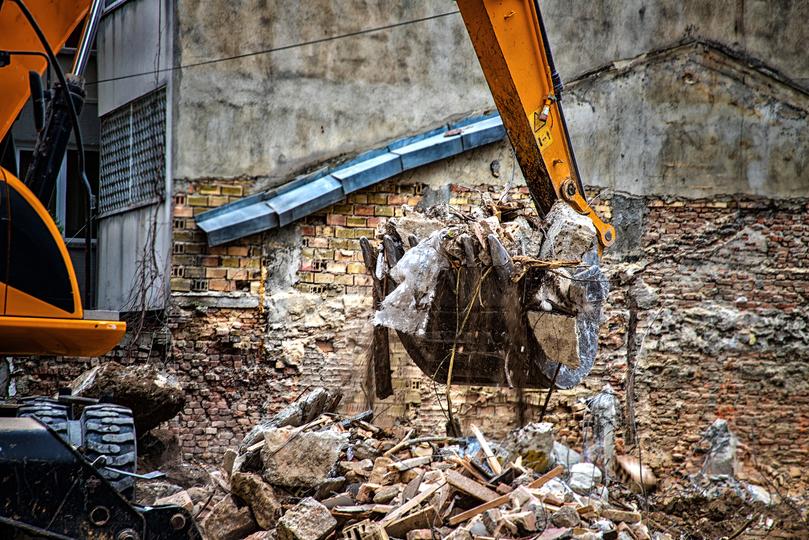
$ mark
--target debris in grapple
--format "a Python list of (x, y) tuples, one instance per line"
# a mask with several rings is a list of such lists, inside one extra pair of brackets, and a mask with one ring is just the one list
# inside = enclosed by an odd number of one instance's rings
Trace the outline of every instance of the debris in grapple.
[(596, 231), (590, 219), (575, 212), (569, 205), (558, 202), (544, 219), (527, 216), (493, 204), (465, 215), (447, 206), (435, 206), (422, 213), (408, 211), (404, 217), (390, 220), (379, 230), (380, 250), (367, 257), (366, 265), (376, 281), (388, 284), (374, 317), (374, 324), (395, 330), (413, 360), (427, 376), (441, 382), (547, 388), (551, 386), (570, 388), (587, 376), (595, 360), (601, 306), (608, 292), (608, 283), (600, 269)]

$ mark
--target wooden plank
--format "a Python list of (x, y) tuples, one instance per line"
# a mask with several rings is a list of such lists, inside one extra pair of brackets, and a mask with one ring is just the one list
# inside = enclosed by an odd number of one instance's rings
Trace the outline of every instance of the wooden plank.
[(466, 494), (486, 502), (490, 501), (499, 497), (497, 493), (484, 486), (472, 479), (468, 478), (453, 470), (447, 470), (445, 473), (447, 481), (453, 487)]
[(487, 479), (482, 476), (469, 462), (456, 456), (452, 456), (444, 460), (449, 462), (457, 464), (464, 468), (464, 470), (471, 474), (477, 480), (482, 483), (487, 483)]
[(432, 485), (424, 491), (407, 502), (397, 508), (383, 518), (382, 523), (384, 524), (396, 521), (418, 506), (429, 498), (441, 487), (447, 482), (443, 481)]
[(390, 537), (399, 538), (404, 538), (409, 531), (416, 529), (432, 529), (440, 526), (440, 520), (436, 509), (432, 506), (428, 506), (420, 510), (397, 520), (384, 525), (385, 530)]
[(484, 436), (477, 426), (471, 425), (471, 429), (479, 442), (486, 457), (487, 462), (496, 476), (502, 474), (502, 468), (499, 462), (495, 456)]
[(414, 478), (407, 484), (402, 493), (402, 504), (410, 500), (416, 495), (425, 475), (425, 472), (421, 472), (418, 476)]
[(406, 446), (408, 441), (415, 431), (415, 430), (411, 429), (400, 442), (396, 444), (390, 449), (383, 453), (383, 457), (388, 457)]
[(432, 456), (422, 456), (424, 457), (419, 457), (407, 459), (399, 462), (395, 462), (390, 464), (387, 468), (395, 470), (399, 472), (403, 472), (424, 465), (426, 465), (432, 462)]
[[(509, 494), (497, 497), (497, 498), (450, 518), (447, 524), (454, 526), (464, 522), (487, 510), (501, 506), (509, 501)], [(540, 487), (552, 479), (564, 473), (564, 467), (560, 465), (550, 471), (527, 485), (528, 489), (534, 489)]]

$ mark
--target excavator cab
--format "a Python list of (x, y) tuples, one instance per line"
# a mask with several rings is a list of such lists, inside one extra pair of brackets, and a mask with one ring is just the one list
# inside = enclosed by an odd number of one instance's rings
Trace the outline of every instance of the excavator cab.
[[(106, 353), (122, 339), (126, 325), (116, 320), (98, 320), (84, 310), (74, 268), (60, 231), (43, 203), (32, 190), (32, 185), (52, 185), (53, 168), (41, 167), (29, 179), (28, 185), (4, 168), (0, 168), (0, 354), (96, 356)], [(0, 141), (5, 138), (30, 95), (30, 81), (37, 78), (48, 67), (47, 56), (39, 36), (16, 1), (0, 1), (0, 48), (6, 61), (0, 71)], [(87, 17), (90, 1), (64, 1), (28, 0), (21, 4), (34, 19), (51, 49), (58, 52), (75, 29)], [(49, 125), (44, 126), (36, 149), (52, 163), (61, 164), (71, 125), (53, 125), (57, 119), (49, 115)], [(62, 132), (63, 147), (53, 149), (49, 130)], [(51, 99), (59, 99), (58, 88)]]
[(125, 323), (113, 320), (101, 320), (85, 319), (78, 285), (73, 265), (59, 230), (45, 207), (22, 182), (6, 170), (0, 168), (0, 354), (40, 354), (51, 355), (96, 356), (106, 353), (119, 342), (125, 332)]

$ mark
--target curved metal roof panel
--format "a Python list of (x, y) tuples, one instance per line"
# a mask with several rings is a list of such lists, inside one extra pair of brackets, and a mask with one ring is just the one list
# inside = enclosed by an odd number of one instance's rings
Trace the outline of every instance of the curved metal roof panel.
[(293, 180), (277, 188), (252, 195), (196, 216), (197, 225), (207, 234), (209, 245), (219, 245), (256, 233), (284, 226), (341, 200), (348, 194), (388, 179), (408, 170), (454, 156), (472, 149), (501, 140), (506, 136), (499, 116), (494, 114), (471, 118), (414, 136), (400, 139), (380, 148), (365, 152), (337, 167)]

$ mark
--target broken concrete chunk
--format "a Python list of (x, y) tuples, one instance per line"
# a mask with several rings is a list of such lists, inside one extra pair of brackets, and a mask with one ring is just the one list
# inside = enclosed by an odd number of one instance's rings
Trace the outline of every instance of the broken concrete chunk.
[(580, 366), (580, 357), (577, 318), (559, 314), (540, 311), (529, 311), (527, 314), (530, 327), (537, 342), (548, 359), (565, 365), (574, 369)]
[(257, 474), (239, 472), (234, 474), (231, 479), (231, 492), (247, 504), (251, 509), (258, 525), (263, 529), (270, 529), (274, 527), (281, 509), (281, 505), (276, 498), (273, 488), (268, 484)]
[(428, 237), (435, 232), (441, 230), (445, 226), (443, 222), (418, 212), (412, 212), (405, 216), (393, 218), (386, 225), (386, 230), (397, 233), (401, 238), (406, 239), (412, 236), (420, 241)]
[(558, 527), (576, 527), (582, 522), (575, 508), (568, 506), (564, 506), (551, 515), (551, 522)]
[(546, 422), (540, 423), (531, 423), (510, 432), (506, 437), (502, 445), (509, 454), (508, 461), (513, 461), (518, 457), (522, 457), (522, 464), (529, 467), (537, 472), (546, 472), (553, 464), (552, 454), (554, 447), (553, 425)]
[(194, 504), (187, 491), (183, 490), (175, 494), (157, 499), (154, 503), (154, 506), (169, 505), (176, 505), (190, 512), (193, 510)]
[(222, 468), (229, 477), (233, 473), (234, 465), (236, 459), (238, 455), (237, 450), (230, 448), (225, 450), (222, 462), (223, 462)]
[(433, 540), (433, 531), (430, 529), (415, 529), (407, 532), (406, 540)]
[(572, 537), (571, 529), (565, 528), (547, 527), (543, 532), (536, 540), (561, 540)]
[(595, 486), (601, 482), (602, 478), (602, 473), (600, 469), (591, 463), (579, 463), (574, 465), (570, 469), (570, 478), (568, 484), (575, 492), (582, 494), (588, 494)]
[(444, 540), (472, 540), (472, 534), (467, 530), (463, 528), (457, 528), (444, 537)]
[(317, 387), (280, 411), (271, 418), (263, 420), (255, 426), (251, 430), (244, 438), (240, 446), (240, 452), (244, 452), (246, 448), (262, 440), (263, 433), (274, 428), (287, 427), (285, 426), (298, 427), (312, 421), (325, 412), (333, 412), (343, 397), (339, 391), (329, 391), (321, 387)]
[(382, 485), (389, 471), (389, 466), (393, 464), (393, 460), (386, 457), (378, 457), (374, 462), (372, 470), (369, 479), (369, 483)]
[(244, 505), (239, 507), (233, 497), (227, 496), (216, 504), (210, 513), (202, 523), (202, 527), (210, 540), (239, 540), (257, 531), (258, 527), (248, 506)]
[(184, 490), (182, 487), (173, 483), (167, 482), (160, 480), (151, 480), (147, 481), (141, 481), (137, 483), (137, 487), (135, 495), (135, 502), (141, 504), (149, 506), (154, 504), (156, 500), (176, 494)]
[(641, 514), (637, 512), (625, 511), (609, 508), (603, 508), (600, 513), (602, 518), (608, 519), (614, 521), (629, 523), (637, 523), (641, 521)]
[(403, 487), (400, 483), (395, 485), (385, 486), (380, 486), (375, 492), (373, 496), (373, 502), (379, 504), (385, 504), (390, 502), (398, 496)]
[(288, 487), (314, 487), (328, 479), (340, 456), (340, 451), (347, 442), (349, 434), (340, 434), (329, 430), (318, 432), (306, 432), (293, 434), (291, 430), (282, 428), (269, 430), (264, 433), (265, 441), (260, 454), (264, 468), (263, 477), (269, 484)]
[(126, 366), (110, 360), (85, 372), (70, 383), (71, 395), (96, 398), (104, 397), (119, 405), (132, 409), (137, 433), (141, 436), (165, 421), (172, 419), (183, 409), (186, 399), (186, 393), (176, 378), (164, 372), (155, 365), (148, 363)]
[(507, 514), (504, 517), (508, 522), (516, 527), (519, 534), (524, 535), (538, 531), (539, 528), (536, 513), (532, 510), (526, 510), (526, 511)]
[(703, 470), (707, 475), (720, 475), (735, 476), (737, 467), (736, 456), (736, 452), (738, 444), (738, 439), (730, 430), (726, 420), (719, 418), (706, 430), (704, 437), (710, 442), (711, 446), (710, 450), (706, 458)]
[(307, 497), (285, 513), (278, 522), (277, 529), (277, 540), (323, 540), (335, 529), (337, 522), (327, 508), (311, 497)]
[(548, 260), (556, 259), (571, 260), (581, 260), (592, 247), (596, 239), (596, 229), (591, 220), (586, 216), (579, 214), (569, 205), (562, 201), (556, 201), (544, 221), (549, 224), (540, 252), (540, 258)]
[(561, 443), (554, 441), (553, 458), (554, 463), (562, 465), (569, 470), (571, 466), (577, 463), (581, 462), (581, 455), (576, 451)]

